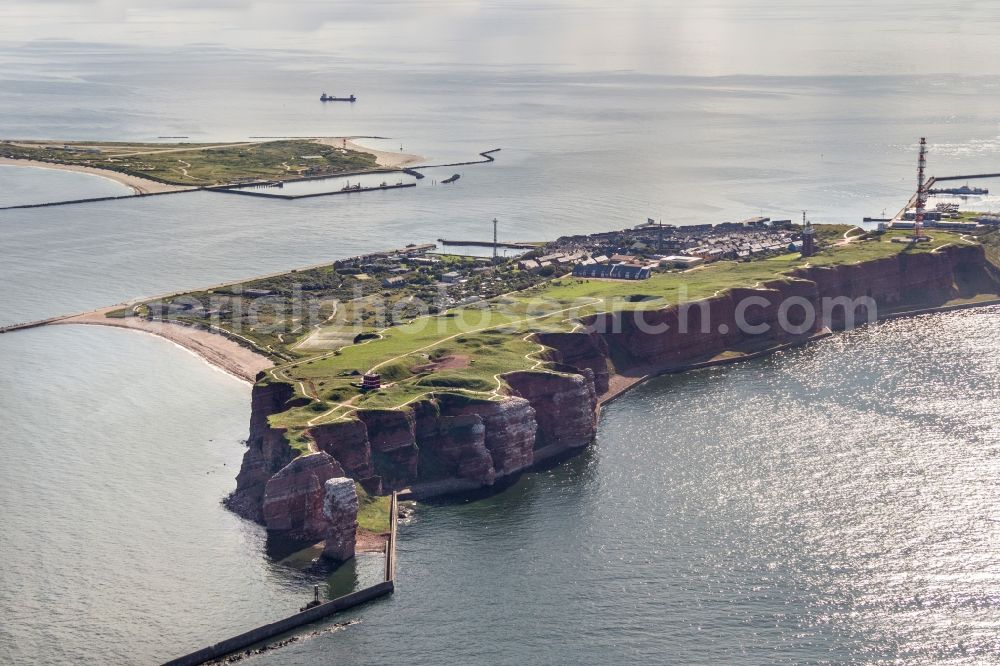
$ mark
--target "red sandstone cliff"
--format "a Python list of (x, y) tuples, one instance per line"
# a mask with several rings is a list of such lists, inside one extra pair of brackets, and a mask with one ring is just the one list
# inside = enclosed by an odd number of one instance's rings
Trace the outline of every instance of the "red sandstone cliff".
[(343, 467), (348, 476), (362, 482), (366, 489), (377, 494), (381, 492), (380, 482), (376, 476), (366, 424), (359, 420), (347, 420), (316, 426), (309, 430), (309, 434), (316, 444), (318, 449), (327, 453), (338, 461)]
[(570, 374), (530, 371), (507, 373), (503, 377), (513, 392), (528, 401), (536, 411), (537, 429), (535, 436), (535, 451), (545, 451), (546, 457), (571, 449), (585, 446), (593, 440), (596, 430), (597, 396), (594, 385), (594, 372), (589, 368), (584, 368), (580, 374)]
[[(807, 336), (823, 327), (842, 329), (851, 317), (856, 324), (865, 323), (870, 311), (864, 306), (848, 310), (830, 299), (870, 299), (875, 307), (869, 314), (876, 315), (879, 309), (922, 308), (938, 306), (970, 289), (973, 293), (998, 290), (998, 284), (988, 266), (981, 245), (947, 246), (935, 252), (901, 253), (893, 257), (858, 264), (795, 269), (787, 279), (769, 281), (754, 289), (733, 289), (712, 298), (653, 311), (604, 313), (584, 319), (584, 332), (536, 336), (540, 342), (554, 348), (551, 357), (580, 371), (601, 366), (594, 350), (605, 348), (607, 357), (614, 359), (619, 371), (640, 367), (661, 368), (706, 360), (727, 350), (764, 348)], [(808, 304), (816, 317), (806, 320), (805, 309), (793, 303)], [(742, 323), (736, 316), (743, 303)]]
[(527, 400), (511, 396), (497, 401), (470, 399), (458, 396), (443, 395), (437, 399), (421, 400), (401, 410), (357, 410), (356, 419), (313, 427), (309, 432), (319, 448), (339, 461), (350, 476), (361, 481), (372, 493), (396, 490), (418, 483), (453, 479), (466, 482), (469, 487), (491, 486), (498, 479), (520, 472), (532, 464), (536, 430), (535, 411)]
[(344, 469), (328, 454), (320, 452), (298, 457), (285, 466), (267, 481), (262, 504), (262, 516), (268, 530), (279, 532), (285, 537), (296, 541), (316, 542), (325, 538), (330, 520), (324, 513), (325, 484), (328, 480), (344, 476)]
[(258, 382), (252, 389), (250, 429), (247, 446), (237, 478), (237, 488), (225, 501), (226, 506), (243, 517), (259, 522), (264, 522), (261, 510), (266, 482), (296, 456), (286, 440), (284, 430), (271, 428), (267, 422), (270, 416), (288, 409), (288, 402), (294, 395), (294, 389), (288, 384)]
[[(476, 415), (481, 419), (483, 430), (483, 446), (487, 454), (484, 461), (490, 469), (482, 478), (487, 479), (491, 473), (495, 479), (515, 474), (531, 466), (534, 462), (532, 452), (535, 445), (537, 424), (537, 410), (531, 402), (517, 397), (508, 397), (498, 401), (479, 401), (443, 394), (438, 400), (443, 418)], [(451, 433), (452, 427), (446, 421), (440, 430)], [(427, 442), (432, 446), (432, 438), (427, 438)]]
[(595, 388), (598, 394), (608, 391), (609, 371), (609, 351), (606, 343), (600, 335), (556, 332), (541, 332), (533, 336), (538, 343), (548, 348), (547, 359), (577, 369), (589, 368), (593, 372)]
[[(323, 481), (344, 474), (363, 483), (370, 493), (431, 484), (442, 489), (488, 487), (548, 457), (587, 445), (595, 436), (598, 396), (608, 391), (612, 368), (638, 376), (654, 370), (705, 360), (732, 349), (760, 349), (807, 337), (824, 326), (839, 328), (845, 324), (844, 308), (824, 313), (823, 298), (869, 298), (880, 308), (937, 306), (968, 288), (1000, 290), (980, 246), (947, 247), (933, 253), (901, 253), (895, 257), (854, 265), (800, 268), (784, 279), (769, 281), (754, 289), (734, 289), (703, 301), (649, 311), (602, 314), (585, 318), (583, 333), (538, 333), (535, 339), (548, 348), (549, 370), (514, 372), (503, 376), (513, 395), (499, 401), (475, 400), (448, 393), (398, 410), (358, 410), (355, 419), (313, 427), (308, 433), (325, 456), (320, 474), (296, 460), (281, 431), (268, 427), (267, 416), (287, 409), (293, 389), (283, 384), (258, 385), (254, 389), (250, 436), (236, 491), (227, 503), (241, 514), (280, 529), (316, 536), (320, 528), (311, 519), (323, 504)], [(812, 307), (818, 316), (808, 320), (802, 307), (781, 309), (793, 301)], [(335, 559), (347, 552), (343, 542), (329, 546)], [(745, 309), (739, 322), (738, 311), (751, 298), (755, 304)]]

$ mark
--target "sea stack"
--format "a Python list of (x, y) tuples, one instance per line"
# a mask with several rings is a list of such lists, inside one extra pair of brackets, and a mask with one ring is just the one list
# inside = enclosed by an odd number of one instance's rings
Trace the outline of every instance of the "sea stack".
[(323, 514), (328, 523), (328, 527), (323, 554), (324, 558), (337, 562), (343, 562), (353, 557), (355, 553), (358, 510), (359, 506), (358, 497), (354, 480), (344, 477), (328, 479), (324, 486)]
[(344, 469), (326, 453), (321, 452), (298, 457), (269, 479), (266, 485), (262, 509), (264, 521), (268, 530), (297, 541), (314, 543), (326, 538), (329, 526), (325, 513), (324, 497), (326, 481), (344, 476)]

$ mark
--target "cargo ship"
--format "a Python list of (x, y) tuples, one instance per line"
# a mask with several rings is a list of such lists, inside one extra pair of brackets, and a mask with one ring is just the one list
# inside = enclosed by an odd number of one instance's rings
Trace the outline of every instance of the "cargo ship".
[(973, 188), (966, 185), (956, 188), (950, 188), (932, 189), (928, 190), (928, 195), (941, 195), (964, 196), (972, 196), (985, 195), (989, 194), (988, 189), (982, 188)]
[(336, 101), (349, 102), (353, 103), (357, 99), (353, 93), (348, 97), (340, 97), (329, 95), (325, 92), (323, 92), (320, 97), (320, 102), (332, 102)]

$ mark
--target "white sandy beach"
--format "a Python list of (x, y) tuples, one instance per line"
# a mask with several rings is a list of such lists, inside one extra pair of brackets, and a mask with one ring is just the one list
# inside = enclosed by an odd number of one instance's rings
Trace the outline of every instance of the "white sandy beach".
[[(169, 185), (152, 180), (111, 170), (81, 165), (60, 164), (31, 160), (0, 157), (0, 165), (5, 165), (58, 170), (89, 174), (106, 178), (130, 187), (135, 194), (156, 194), (197, 189), (191, 186)], [(345, 144), (344, 138), (316, 138), (317, 143), (340, 148), (346, 145), (347, 149), (371, 154), (375, 156), (377, 165), (384, 168), (400, 169), (425, 161), (422, 156), (402, 152), (382, 151), (363, 146), (349, 140)], [(263, 142), (255, 141), (243, 145)], [(167, 150), (159, 152), (171, 152)]]
[(15, 159), (0, 157), (0, 165), (8, 165), (32, 168), (40, 168), (85, 173), (102, 177), (118, 182), (129, 187), (137, 194), (154, 194), (195, 189), (189, 186), (170, 185), (147, 179), (110, 170), (80, 165), (57, 164), (32, 160)]
[(419, 164), (426, 159), (421, 156), (402, 152), (382, 151), (364, 146), (347, 139), (345, 145), (344, 138), (317, 138), (318, 143), (335, 147), (345, 147), (349, 150), (371, 154), (375, 156), (377, 164), (381, 167), (398, 169)]
[(107, 318), (105, 313), (123, 306), (115, 306), (55, 321), (54, 325), (70, 324), (101, 325), (128, 329), (160, 336), (194, 353), (204, 360), (245, 381), (252, 383), (259, 372), (273, 366), (273, 361), (222, 335), (178, 324), (147, 321), (138, 317), (120, 318)]

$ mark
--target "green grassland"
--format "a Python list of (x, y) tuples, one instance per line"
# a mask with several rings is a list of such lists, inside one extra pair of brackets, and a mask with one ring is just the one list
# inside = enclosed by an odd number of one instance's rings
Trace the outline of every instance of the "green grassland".
[[(518, 271), (511, 262), (471, 281), (473, 294), (493, 290), (493, 296), (475, 303), (422, 315), (399, 308), (400, 316), (384, 318), (374, 316), (380, 298), (391, 307), (414, 297), (426, 297), (434, 293), (429, 283), (457, 265), (452, 257), (438, 266), (413, 269), (409, 286), (400, 290), (383, 288), (378, 277), (340, 273), (326, 266), (186, 295), (208, 305), (214, 297), (236, 299), (242, 310), (250, 306), (240, 292), (252, 287), (272, 292), (275, 298), (285, 298), (296, 289), (316, 295), (323, 309), (319, 323), (309, 326), (297, 319), (277, 333), (253, 330), (242, 314), (233, 314), (218, 321), (218, 327), (254, 346), (277, 362), (262, 381), (287, 383), (294, 387), (297, 406), (271, 417), (272, 425), (288, 428), (288, 442), (302, 452), (310, 449), (309, 427), (351, 418), (356, 409), (399, 408), (425, 397), (446, 393), (474, 400), (499, 400), (508, 391), (501, 375), (515, 370), (554, 369), (539, 357), (544, 350), (529, 337), (535, 331), (573, 331), (584, 316), (605, 311), (649, 309), (709, 297), (737, 287), (753, 287), (763, 282), (785, 278), (792, 270), (807, 266), (831, 266), (869, 261), (902, 253), (926, 253), (948, 244), (976, 243), (957, 233), (933, 230), (931, 243), (912, 244), (891, 241), (905, 237), (906, 232), (862, 233), (852, 226), (817, 226), (821, 250), (806, 260), (796, 253), (739, 261), (722, 261), (685, 271), (658, 270), (649, 280), (629, 281), (574, 278), (570, 276), (545, 279)], [(383, 388), (363, 394), (359, 388), (361, 374), (372, 371), (381, 374)], [(983, 237), (991, 253), (1000, 251), (999, 233)], [(322, 334), (329, 347), (302, 344)]]
[[(719, 262), (684, 272), (661, 272), (642, 282), (583, 279), (562, 277), (478, 305), (459, 308), (380, 331), (381, 337), (272, 369), (268, 381), (289, 381), (309, 403), (272, 417), (276, 425), (297, 429), (350, 417), (357, 408), (396, 408), (433, 393), (458, 393), (474, 399), (497, 400), (506, 389), (500, 376), (509, 371), (547, 368), (539, 359), (540, 346), (526, 338), (533, 331), (572, 331), (582, 316), (602, 311), (657, 308), (669, 304), (706, 298), (735, 287), (752, 287), (766, 281), (783, 278), (790, 270), (807, 265), (828, 266), (874, 260), (905, 252), (928, 252), (950, 243), (969, 243), (958, 234), (935, 231), (933, 242), (916, 245), (890, 242), (892, 238), (905, 236), (904, 232), (889, 232), (841, 245), (827, 245), (819, 254), (804, 260), (797, 253), (743, 262)], [(363, 395), (356, 386), (362, 372), (378, 371), (387, 387)], [(432, 364), (437, 360), (464, 356), (470, 361), (463, 367), (434, 370)], [(842, 240), (846, 226), (834, 236)]]
[(979, 237), (980, 242), (983, 244), (988, 260), (995, 266), (1000, 266), (1000, 229), (996, 229)]
[[(439, 295), (434, 283), (446, 272), (459, 268), (469, 269), (482, 265), (474, 258), (446, 257), (437, 265), (410, 267), (404, 287), (387, 289), (382, 286), (382, 279), (391, 275), (385, 267), (371, 267), (372, 275), (338, 272), (330, 264), (174, 296), (142, 304), (133, 309), (141, 316), (167, 316), (174, 321), (222, 332), (281, 363), (301, 358), (311, 359), (321, 353), (352, 344), (358, 335), (377, 337), (378, 331), (407, 323), (424, 314), (437, 314), (441, 308), (433, 303)], [(545, 280), (540, 276), (508, 266), (496, 271), (471, 277), (464, 286), (469, 292), (489, 297), (526, 288)], [(112, 316), (131, 315), (131, 310), (118, 310)], [(183, 305), (194, 309), (177, 311)], [(166, 314), (163, 308), (174, 308)]]
[(0, 156), (17, 159), (28, 159), (53, 163), (101, 168), (175, 185), (208, 186), (263, 180), (286, 180), (303, 177), (322, 176), (377, 170), (376, 158), (368, 153), (353, 151), (320, 143), (314, 140), (301, 139), (222, 144), (45, 142), (9, 141), (0, 143)]
[(359, 509), (357, 518), (359, 527), (364, 530), (378, 534), (387, 532), (390, 528), (390, 496), (371, 496), (358, 484), (356, 484), (359, 502)]

